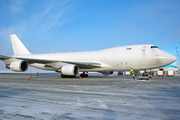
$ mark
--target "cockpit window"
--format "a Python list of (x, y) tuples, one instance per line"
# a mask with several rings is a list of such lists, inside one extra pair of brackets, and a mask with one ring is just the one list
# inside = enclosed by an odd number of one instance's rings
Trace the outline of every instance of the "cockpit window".
[(151, 46), (151, 48), (159, 48), (156, 46)]

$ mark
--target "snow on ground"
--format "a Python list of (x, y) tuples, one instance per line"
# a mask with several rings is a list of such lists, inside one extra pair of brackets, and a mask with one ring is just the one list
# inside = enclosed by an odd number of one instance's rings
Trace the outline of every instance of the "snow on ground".
[(43, 119), (47, 120), (50, 119), (55, 120), (59, 119), (82, 120), (117, 120), (121, 119), (126, 120), (143, 119), (149, 120), (176, 119), (180, 119), (180, 77), (176, 76), (172, 78), (166, 77), (160, 78), (156, 77), (150, 81), (146, 81), (132, 80), (131, 77), (105, 77), (101, 76), (95, 77), (94, 75), (87, 78), (83, 78), (80, 81), (79, 78), (65, 79), (59, 78), (59, 74), (41, 74), (38, 78), (34, 75), (29, 81), (28, 77), (32, 75), (13, 74), (9, 76), (9, 74), (0, 74), (0, 119), (6, 120), (13, 119), (17, 119), (21, 120), (28, 119)]

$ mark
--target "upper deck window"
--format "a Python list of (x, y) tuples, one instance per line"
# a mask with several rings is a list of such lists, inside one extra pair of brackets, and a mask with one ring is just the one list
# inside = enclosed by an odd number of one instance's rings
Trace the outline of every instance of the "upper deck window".
[(151, 46), (151, 48), (159, 48), (156, 46)]

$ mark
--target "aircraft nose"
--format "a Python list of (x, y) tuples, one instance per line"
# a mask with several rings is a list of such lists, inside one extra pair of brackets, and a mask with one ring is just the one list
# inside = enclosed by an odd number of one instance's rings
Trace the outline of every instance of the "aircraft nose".
[(177, 59), (177, 57), (173, 55), (172, 56), (171, 58), (174, 63)]
[(167, 65), (172, 63), (176, 61), (177, 59), (175, 56), (167, 52), (163, 51), (159, 51), (159, 58), (160, 60), (162, 65)]

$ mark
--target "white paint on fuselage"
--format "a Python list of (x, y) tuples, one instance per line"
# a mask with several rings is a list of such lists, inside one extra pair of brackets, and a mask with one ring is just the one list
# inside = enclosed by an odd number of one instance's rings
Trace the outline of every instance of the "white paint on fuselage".
[[(99, 63), (101, 64), (101, 68), (86, 69), (82, 69), (79, 71), (90, 71), (88, 72), (97, 71), (125, 71), (129, 70), (130, 67), (134, 69), (135, 70), (150, 69), (159, 67), (167, 65), (175, 61), (176, 57), (171, 54), (168, 53), (159, 49), (160, 48), (152, 48), (150, 47), (155, 45), (145, 44), (143, 45), (133, 45), (117, 47), (106, 49), (96, 51), (78, 52), (61, 53), (41, 54), (32, 54), (28, 55), (14, 56), (16, 57), (34, 59), (52, 60), (56, 61), (85, 62), (90, 62)], [(43, 64), (39, 64), (38, 63), (34, 64), (30, 65), (37, 68), (43, 69), (43, 68)], [(48, 70), (52, 69), (53, 71), (53, 68), (49, 68)], [(47, 69), (48, 68), (44, 68), (45, 69)]]

